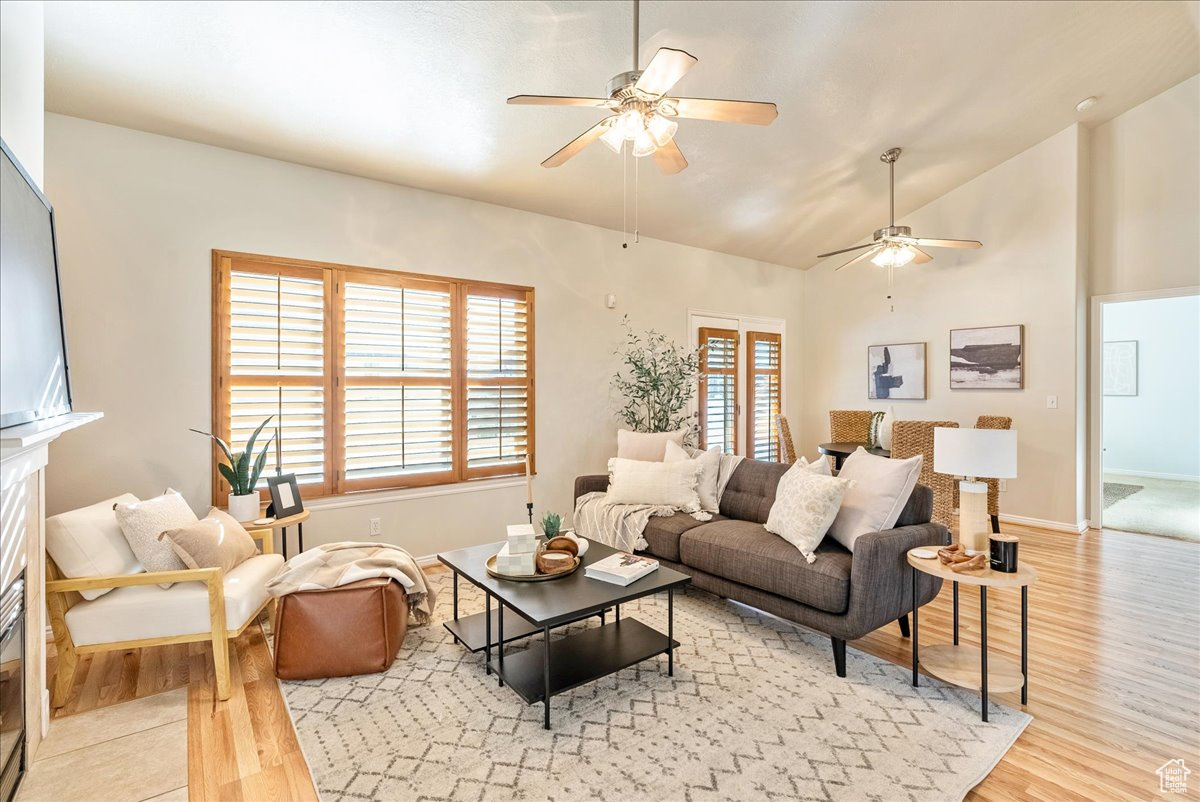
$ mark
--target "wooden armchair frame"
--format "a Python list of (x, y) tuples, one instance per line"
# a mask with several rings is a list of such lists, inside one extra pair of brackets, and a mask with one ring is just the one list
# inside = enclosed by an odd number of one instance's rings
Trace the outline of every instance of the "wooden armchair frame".
[[(227, 630), (224, 591), (224, 571), (219, 568), (191, 569), (112, 576), (83, 577), (72, 579), (63, 578), (52, 558), (46, 554), (46, 595), (50, 621), (58, 658), (56, 675), (52, 691), (52, 707), (57, 710), (65, 705), (75, 676), (79, 655), (83, 654), (205, 641), (211, 641), (218, 700), (227, 700), (231, 694), (229, 642), (240, 636), (275, 600), (269, 596), (238, 630)], [(207, 585), (208, 594), (210, 629), (203, 632), (134, 640), (76, 646), (66, 623), (66, 612), (82, 599), (78, 591), (201, 580)], [(262, 554), (274, 553), (273, 529), (250, 530), (251, 537), (262, 541)]]

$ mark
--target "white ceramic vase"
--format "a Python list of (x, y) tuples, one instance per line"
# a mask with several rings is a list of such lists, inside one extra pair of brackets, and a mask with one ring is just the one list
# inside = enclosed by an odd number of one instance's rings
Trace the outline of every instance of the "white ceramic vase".
[(239, 522), (246, 522), (255, 520), (260, 517), (260, 501), (259, 496), (257, 492), (244, 495), (228, 495), (228, 514)]
[(886, 410), (884, 416), (880, 422), (879, 429), (879, 444), (882, 449), (890, 451), (892, 443), (892, 428), (895, 421), (894, 407), (890, 406)]

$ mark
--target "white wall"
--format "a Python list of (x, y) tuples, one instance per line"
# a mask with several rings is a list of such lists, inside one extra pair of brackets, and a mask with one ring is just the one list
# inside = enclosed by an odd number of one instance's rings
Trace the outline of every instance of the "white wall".
[(1183, 287), (1200, 284), (1200, 153), (1200, 74), (1188, 79), (1093, 130), (1091, 161), (1093, 187), (1091, 225), (1092, 294), (1099, 295)]
[[(867, 346), (874, 344), (927, 342), (929, 400), (892, 401), (899, 419), (954, 420), (971, 427), (980, 414), (1009, 415), (1019, 433), (1019, 478), (1010, 481), (1001, 501), (1001, 511), (1073, 526), (1082, 518), (1076, 433), (1080, 388), (1075, 369), (1079, 344), (1080, 245), (1078, 239), (1080, 130), (1074, 125), (898, 221), (920, 236), (980, 239), (985, 247), (977, 251), (933, 250), (934, 262), (896, 270), (893, 311), (888, 311), (886, 271), (867, 262), (834, 273), (851, 255), (832, 257), (808, 271), (805, 293), (805, 395), (798, 447), (810, 456), (829, 435), (829, 409), (883, 409), (887, 403), (867, 400)], [(949, 330), (957, 328), (1009, 324), (1025, 324), (1025, 390), (991, 391), (949, 389)], [(1058, 396), (1058, 409), (1046, 409), (1049, 395)]]
[(44, 156), (43, 132), (44, 124), (44, 31), (42, 2), (27, 0), (7, 0), (0, 4), (0, 135), (36, 183), (44, 188), (43, 172)]
[[(66, 328), (77, 409), (105, 411), (105, 418), (55, 445), (55, 469), (47, 490), (51, 513), (127, 491), (145, 496), (174, 485), (199, 510), (210, 501), (208, 444), (186, 429), (210, 424), (211, 248), (216, 248), (532, 285), (537, 292), (538, 508), (570, 513), (574, 477), (602, 470), (615, 448), (615, 422), (608, 404), (608, 386), (623, 313), (635, 323), (684, 339), (689, 307), (778, 317), (787, 320), (786, 356), (800, 353), (803, 272), (650, 239), (622, 251), (618, 233), (591, 226), (339, 174), (58, 115), (47, 115), (47, 188), (58, 214)], [(500, 524), (519, 521), (525, 508), (522, 480), (503, 488), (319, 511), (306, 530), (306, 544), (366, 537), (368, 517), (381, 516), (386, 540), (402, 544), (418, 555), (497, 538)], [(802, 370), (788, 372), (788, 402), (793, 415), (798, 408)], [(616, 310), (605, 309), (604, 296), (611, 291), (619, 297)]]
[(1191, 296), (1112, 303), (1103, 306), (1103, 335), (1105, 341), (1134, 340), (1138, 341), (1138, 395), (1103, 397), (1104, 470), (1175, 478), (1200, 478), (1200, 296)]

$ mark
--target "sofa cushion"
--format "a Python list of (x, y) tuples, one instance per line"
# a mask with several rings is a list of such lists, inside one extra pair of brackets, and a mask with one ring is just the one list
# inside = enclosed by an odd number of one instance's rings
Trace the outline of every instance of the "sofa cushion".
[(787, 464), (744, 459), (738, 465), (731, 477), (720, 500), (720, 513), (727, 517), (761, 524), (766, 522), (775, 499), (778, 482), (791, 466)]
[[(137, 497), (129, 493), (47, 518), (45, 525), (46, 550), (64, 577), (73, 579), (97, 576), (117, 576), (143, 572), (143, 568), (124, 537), (114, 512), (114, 505), (136, 503)], [(108, 593), (112, 589), (81, 590), (81, 595), (88, 600), (96, 599)]]
[[(680, 538), (683, 533), (707, 523), (699, 521), (688, 514), (678, 512), (668, 517), (651, 517), (642, 534), (648, 544), (647, 552), (656, 557), (676, 563), (680, 562)], [(713, 521), (725, 520), (721, 515), (713, 515)]]
[(636, 432), (624, 429), (619, 429), (617, 435), (617, 457), (625, 459), (663, 462), (667, 442), (672, 441), (681, 445), (688, 430), (683, 429), (671, 432), (660, 432), (652, 433)]
[[(74, 643), (80, 646), (211, 632), (207, 585), (199, 581), (178, 582), (165, 590), (157, 585), (121, 587), (93, 601), (81, 601), (66, 612), (66, 622)], [(223, 577), (227, 630), (237, 631), (267, 599), (266, 583), (276, 575), (283, 564), (282, 555), (262, 554), (242, 563)]]
[(851, 553), (827, 537), (816, 550), (816, 560), (811, 565), (792, 544), (766, 530), (761, 524), (739, 520), (723, 520), (704, 524), (687, 531), (680, 538), (680, 562), (693, 568), (790, 599), (833, 614), (843, 614), (848, 606), (851, 571)]

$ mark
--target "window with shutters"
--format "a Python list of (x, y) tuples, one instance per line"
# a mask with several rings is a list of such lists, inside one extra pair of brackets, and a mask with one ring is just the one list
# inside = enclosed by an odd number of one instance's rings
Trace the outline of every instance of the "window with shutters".
[[(533, 289), (527, 288), (214, 251), (213, 429), (239, 450), (262, 419), (274, 416), (266, 431), (278, 436), (270, 449), (264, 477), (276, 471), (295, 473), (306, 497), (429, 485), (524, 473), (527, 453), (533, 463)], [(213, 455), (213, 503), (223, 504), (228, 488), (216, 469), (218, 452)]]
[(724, 453), (733, 454), (737, 450), (738, 376), (738, 334), (736, 330), (702, 327), (699, 331), (699, 343), (702, 348), (699, 384), (699, 418), (701, 447), (706, 449), (719, 446)]
[(748, 455), (754, 459), (766, 461), (779, 461), (779, 438), (775, 419), (780, 414), (781, 386), (781, 336), (777, 333), (752, 332), (747, 332), (747, 397), (749, 402), (747, 411)]

